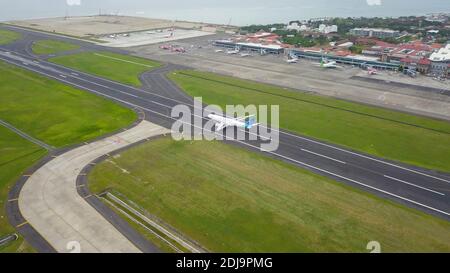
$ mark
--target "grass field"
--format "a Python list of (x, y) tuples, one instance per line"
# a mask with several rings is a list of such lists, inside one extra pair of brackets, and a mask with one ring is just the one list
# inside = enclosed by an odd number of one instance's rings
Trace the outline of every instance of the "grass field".
[(21, 36), (19, 33), (7, 30), (1, 29), (0, 30), (0, 45), (8, 44), (13, 42), (21, 37)]
[[(0, 126), (0, 204), (2, 209), (0, 211), (0, 237), (15, 232), (14, 228), (10, 226), (7, 220), (5, 209), (5, 205), (7, 201), (8, 192), (13, 182), (17, 180), (23, 171), (32, 165), (45, 155), (47, 151), (24, 139), (14, 133), (5, 127)], [(4, 248), (0, 247), (0, 252), (17, 251), (23, 251), (28, 252), (30, 249), (21, 237), (18, 241)]]
[(0, 107), (0, 118), (36, 138), (55, 147), (60, 147), (85, 141), (126, 126), (136, 119), (136, 115), (133, 111), (95, 95), (31, 73), (4, 63), (0, 63), (0, 72), (2, 76), (0, 80), (0, 96), (2, 100)]
[[(0, 95), (1, 99), (0, 110), (0, 119), (9, 123), (30, 135), (46, 143), (57, 147), (61, 147), (90, 140), (128, 125), (135, 120), (136, 114), (132, 111), (112, 102), (88, 93), (59, 83), (13, 66), (0, 62)], [(3, 126), (0, 126), (0, 237), (10, 233), (14, 231), (13, 227), (9, 226), (5, 214), (5, 204), (8, 192), (19, 176), (28, 168), (44, 156), (47, 152), (43, 149), (22, 138)], [(0, 252), (27, 252), (34, 251), (21, 239), (5, 248), (0, 248)]]
[(160, 66), (160, 64), (156, 62), (141, 58), (118, 54), (107, 52), (86, 52), (66, 56), (62, 56), (51, 58), (50, 61), (78, 70), (116, 81), (126, 84), (136, 86), (140, 86), (141, 84), (139, 77), (142, 73), (156, 68)]
[(60, 53), (66, 51), (74, 50), (80, 48), (78, 45), (73, 44), (61, 41), (53, 40), (42, 40), (35, 42), (32, 47), (33, 53), (40, 55), (44, 55)]
[(445, 221), (373, 196), (282, 162), (243, 149), (217, 142), (176, 142), (169, 138), (162, 138), (135, 147), (96, 166), (88, 178), (92, 192), (99, 192), (107, 188), (112, 188), (214, 252), (345, 252), (367, 252), (366, 245), (371, 240), (380, 241), (383, 252), (450, 251), (450, 223)]
[(321, 96), (292, 91), (277, 87), (214, 74), (194, 71), (177, 71), (168, 76), (191, 96), (203, 97), (203, 101), (209, 104), (217, 104), (223, 107), (228, 104), (244, 104), (269, 105), (274, 104), (280, 106), (280, 127), (288, 130), (378, 156), (428, 168), (450, 172), (450, 123), (442, 121), (369, 106)]

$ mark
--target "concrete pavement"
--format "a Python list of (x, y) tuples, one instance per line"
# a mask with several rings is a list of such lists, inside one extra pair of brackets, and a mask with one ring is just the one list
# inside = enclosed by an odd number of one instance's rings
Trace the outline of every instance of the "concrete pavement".
[(84, 200), (91, 197), (82, 198), (77, 192), (76, 179), (84, 167), (94, 160), (104, 155), (150, 137), (166, 133), (168, 130), (147, 121), (143, 121), (138, 125), (130, 129), (115, 135), (77, 148), (58, 156), (44, 165), (31, 175), (19, 194), (19, 206), (23, 216), (28, 221), (23, 224), (33, 226), (48, 242), (57, 252), (68, 252), (79, 243), (81, 252), (141, 252), (138, 248), (134, 245), (94, 208)]

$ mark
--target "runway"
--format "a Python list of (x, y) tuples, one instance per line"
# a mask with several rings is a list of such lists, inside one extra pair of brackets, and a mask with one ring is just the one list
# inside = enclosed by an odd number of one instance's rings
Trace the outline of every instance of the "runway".
[[(262, 140), (252, 141), (245, 141), (231, 140), (226, 142), (234, 145), (238, 145), (267, 155), (312, 171), (376, 195), (437, 216), (450, 221), (450, 175), (386, 160), (357, 152), (335, 145), (284, 131), (280, 131), (280, 146), (275, 152), (264, 152), (259, 149)], [(173, 83), (165, 77), (165, 73), (181, 67), (169, 64), (162, 68), (142, 75), (142, 79), (145, 85), (143, 88), (136, 88), (47, 62), (30, 55), (25, 48), (17, 46), (28, 42), (20, 42), (13, 47), (0, 47), (0, 60), (4, 61), (45, 76), (118, 102), (128, 107), (135, 107), (145, 112), (148, 120), (152, 122), (167, 128), (171, 127), (175, 119), (170, 117), (171, 108), (182, 103), (192, 108), (193, 100), (185, 94)], [(48, 34), (33, 33), (33, 35), (44, 37)]]

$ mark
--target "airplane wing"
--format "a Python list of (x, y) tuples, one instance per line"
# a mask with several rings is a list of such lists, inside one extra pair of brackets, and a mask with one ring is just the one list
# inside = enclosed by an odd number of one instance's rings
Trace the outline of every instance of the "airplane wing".
[(216, 123), (215, 126), (215, 131), (220, 131), (224, 129), (225, 127), (225, 123)]

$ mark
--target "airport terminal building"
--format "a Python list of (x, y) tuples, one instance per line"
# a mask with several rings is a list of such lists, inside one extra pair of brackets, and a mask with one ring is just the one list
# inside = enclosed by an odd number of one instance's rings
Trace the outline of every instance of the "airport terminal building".
[(266, 44), (247, 42), (238, 42), (230, 40), (216, 40), (212, 45), (219, 47), (227, 48), (231, 50), (235, 50), (251, 52), (257, 52), (263, 55), (266, 54), (287, 54), (292, 57), (316, 60), (326, 59), (331, 61), (335, 61), (338, 63), (363, 67), (368, 66), (382, 70), (398, 70), (401, 64), (398, 62), (387, 62), (379, 61), (379, 58), (363, 56), (355, 56), (351, 55), (345, 56), (340, 56), (318, 51), (305, 49), (290, 49), (277, 44)]
[(401, 65), (397, 63), (383, 62), (373, 59), (375, 58), (370, 58), (359, 56), (338, 56), (321, 52), (309, 50), (304, 50), (292, 49), (288, 52), (291, 56), (295, 56), (297, 58), (303, 58), (317, 60), (326, 59), (331, 61), (335, 61), (338, 63), (350, 65), (361, 66), (361, 67), (368, 66), (378, 69), (385, 70), (398, 70)]
[(227, 48), (232, 49), (237, 49), (241, 51), (246, 51), (257, 52), (263, 54), (283, 54), (285, 49), (281, 45), (273, 44), (250, 43), (248, 42), (236, 42), (228, 40), (218, 40), (214, 42), (215, 46)]

